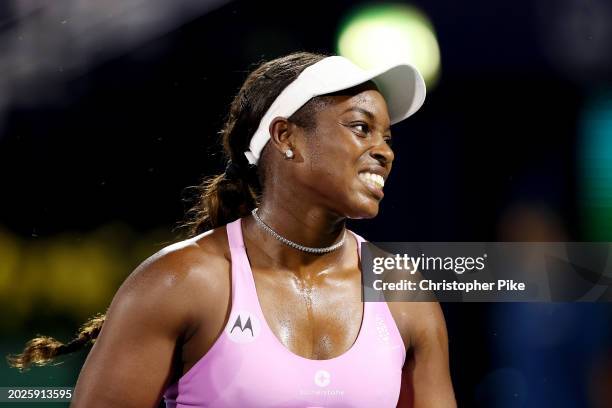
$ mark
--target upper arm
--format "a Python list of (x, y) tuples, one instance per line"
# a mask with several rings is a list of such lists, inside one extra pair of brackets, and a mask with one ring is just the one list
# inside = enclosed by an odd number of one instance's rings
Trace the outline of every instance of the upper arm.
[(157, 407), (164, 390), (172, 376), (173, 361), (177, 340), (190, 324), (190, 311), (186, 300), (189, 296), (190, 268), (185, 267), (185, 257), (190, 248), (155, 255), (141, 265), (129, 276), (116, 293), (106, 314), (106, 319), (99, 335), (85, 362), (76, 385), (72, 407), (111, 407), (126, 408)]
[(410, 302), (401, 307), (406, 311), (405, 315), (411, 315), (410, 324), (406, 325), (409, 331), (410, 347), (403, 370), (402, 387), (404, 388), (403, 392), (409, 394), (414, 408), (452, 408), (457, 407), (450, 375), (448, 348), (448, 337), (443, 314), (439, 304), (435, 302)]

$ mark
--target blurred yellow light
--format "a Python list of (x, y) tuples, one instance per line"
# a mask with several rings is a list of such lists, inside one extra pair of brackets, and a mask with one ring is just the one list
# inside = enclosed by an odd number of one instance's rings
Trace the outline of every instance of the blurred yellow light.
[(21, 254), (20, 244), (15, 237), (0, 228), (0, 297), (5, 298), (14, 288), (15, 284), (18, 280), (18, 267)]
[(144, 234), (137, 234), (126, 226), (119, 224), (109, 224), (87, 235), (67, 233), (48, 238), (39, 238), (28, 241), (17, 237), (0, 228), (0, 304), (6, 317), (2, 322), (4, 330), (20, 330), (34, 317), (43, 313), (58, 319), (70, 318), (81, 321), (98, 312), (102, 312), (108, 307), (116, 290), (134, 268), (146, 258), (174, 239), (164, 228)]
[(424, 13), (413, 7), (404, 5), (373, 5), (358, 9), (349, 15), (341, 26), (338, 37), (337, 44), (338, 53), (348, 58), (364, 68), (372, 68), (388, 62), (404, 61), (413, 65), (421, 72), (429, 89), (436, 84), (440, 70), (440, 51), (433, 27), (429, 20)]

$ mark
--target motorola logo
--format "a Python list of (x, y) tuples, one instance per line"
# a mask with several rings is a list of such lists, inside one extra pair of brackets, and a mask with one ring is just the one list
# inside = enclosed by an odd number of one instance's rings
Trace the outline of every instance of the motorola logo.
[(260, 326), (259, 320), (252, 312), (242, 311), (236, 311), (231, 314), (226, 327), (226, 333), (231, 340), (237, 343), (248, 343), (254, 341), (259, 336), (261, 327)]
[(238, 328), (243, 332), (246, 330), (250, 330), (251, 334), (251, 337), (254, 337), (253, 329), (252, 328), (251, 317), (249, 316), (246, 321), (243, 327), (240, 314), (238, 315), (235, 322), (230, 331), (230, 335), (237, 328)]

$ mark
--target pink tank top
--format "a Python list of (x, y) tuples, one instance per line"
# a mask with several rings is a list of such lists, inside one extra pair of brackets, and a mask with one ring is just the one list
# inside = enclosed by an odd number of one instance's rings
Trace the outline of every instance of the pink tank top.
[[(325, 360), (313, 360), (296, 355), (282, 344), (268, 326), (260, 306), (251, 269), (244, 246), (240, 218), (226, 226), (230, 246), (232, 270), (231, 309), (229, 320), (223, 332), (205, 355), (175, 383), (170, 385), (164, 395), (167, 408), (202, 407), (395, 407), (399, 398), (402, 369), (406, 353), (400, 334), (386, 302), (365, 302), (361, 328), (353, 346), (340, 356)], [(359, 245), (364, 239), (353, 232)]]

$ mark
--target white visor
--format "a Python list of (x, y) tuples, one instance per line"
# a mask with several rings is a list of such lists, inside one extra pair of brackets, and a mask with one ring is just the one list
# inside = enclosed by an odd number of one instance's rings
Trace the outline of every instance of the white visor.
[(364, 70), (342, 56), (330, 56), (304, 69), (300, 75), (282, 91), (269, 108), (261, 120), (258, 128), (250, 142), (249, 149), (245, 154), (250, 164), (257, 164), (262, 150), (270, 138), (269, 127), (273, 119), (277, 117), (288, 118), (312, 98), (350, 88), (364, 83), (371, 80), (375, 83), (386, 101), (391, 124), (399, 122), (413, 114), (421, 107), (425, 99), (426, 91), (424, 80), (416, 68), (406, 63), (394, 63), (372, 70)]

